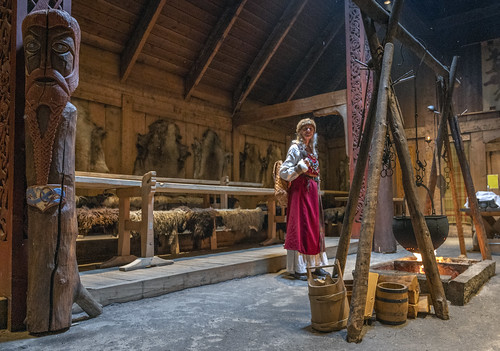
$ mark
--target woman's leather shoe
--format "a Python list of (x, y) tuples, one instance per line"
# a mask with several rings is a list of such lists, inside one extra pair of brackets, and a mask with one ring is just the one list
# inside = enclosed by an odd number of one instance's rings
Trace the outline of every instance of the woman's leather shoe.
[(301, 273), (295, 272), (293, 275), (294, 278), (298, 280), (307, 281), (307, 274), (305, 273)]

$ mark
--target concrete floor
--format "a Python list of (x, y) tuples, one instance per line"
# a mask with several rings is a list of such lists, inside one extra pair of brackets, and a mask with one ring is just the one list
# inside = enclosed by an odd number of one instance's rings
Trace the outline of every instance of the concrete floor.
[[(346, 330), (329, 333), (319, 333), (311, 329), (307, 282), (292, 280), (282, 271), (274, 274), (266, 274), (188, 289), (157, 297), (131, 302), (106, 306), (102, 315), (94, 319), (76, 321), (66, 333), (42, 337), (33, 337), (25, 333), (0, 332), (0, 350), (110, 350), (320, 350), (324, 349), (341, 350), (462, 350), (489, 351), (500, 350), (500, 275), (495, 275), (466, 306), (449, 306), (450, 320), (444, 321), (431, 315), (407, 321), (403, 326), (387, 326), (376, 322), (369, 326), (361, 344), (346, 343)], [(450, 237), (437, 252), (438, 256), (457, 257), (460, 253), (457, 238)], [(372, 263), (387, 261), (399, 257), (407, 256), (408, 252), (399, 247), (396, 254), (372, 254)], [(355, 263), (355, 255), (349, 255), (347, 271), (352, 271)], [(480, 258), (480, 253), (468, 253), (469, 258)], [(493, 256), (497, 264), (497, 273), (500, 260), (500, 256)], [(472, 247), (471, 239), (466, 239), (467, 247)]]

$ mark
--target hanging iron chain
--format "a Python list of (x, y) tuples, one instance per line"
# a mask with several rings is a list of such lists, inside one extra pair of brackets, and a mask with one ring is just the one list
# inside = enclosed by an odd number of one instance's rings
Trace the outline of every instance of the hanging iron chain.
[(445, 162), (444, 170), (446, 185), (446, 189), (449, 189), (450, 187), (451, 178), (450, 177), (450, 173), (451, 171), (449, 167), (449, 162), (448, 162), (450, 155), (449, 156), (445, 149), (445, 151), (442, 156), (442, 158)]
[(387, 130), (385, 139), (384, 152), (382, 158), (382, 164), (381, 177), (392, 176), (396, 167), (396, 154), (393, 142), (392, 142), (388, 131)]

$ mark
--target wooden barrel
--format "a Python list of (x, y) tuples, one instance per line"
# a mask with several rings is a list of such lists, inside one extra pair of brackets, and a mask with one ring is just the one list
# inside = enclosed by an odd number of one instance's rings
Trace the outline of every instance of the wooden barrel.
[(318, 331), (325, 332), (340, 330), (346, 327), (349, 313), (349, 305), (347, 299), (346, 289), (344, 285), (340, 268), (336, 263), (338, 275), (335, 279), (328, 274), (324, 280), (313, 279), (311, 273), (310, 269), (331, 267), (332, 266), (314, 267), (308, 268), (308, 276), (309, 296), (311, 312), (311, 322), (312, 328)]
[(375, 311), (377, 320), (384, 324), (397, 325), (403, 324), (406, 322), (408, 310), (408, 287), (400, 283), (388, 282), (382, 282), (377, 285), (375, 303)]

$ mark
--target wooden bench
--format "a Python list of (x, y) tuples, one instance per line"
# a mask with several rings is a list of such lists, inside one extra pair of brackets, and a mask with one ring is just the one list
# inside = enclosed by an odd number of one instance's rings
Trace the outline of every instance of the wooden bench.
[[(267, 206), (267, 239), (261, 245), (270, 245), (282, 242), (277, 237), (276, 224), (286, 222), (284, 213), (280, 216), (276, 216), (276, 205), (273, 188), (263, 188), (261, 183), (231, 182), (226, 178), (221, 181), (174, 178), (166, 178), (156, 177), (156, 172), (149, 172), (143, 176), (85, 172), (76, 172), (75, 187), (81, 189), (108, 190), (115, 190), (119, 200), (118, 251), (117, 256), (104, 263), (101, 267), (121, 266), (120, 270), (126, 271), (150, 266), (171, 264), (172, 261), (162, 259), (154, 255), (154, 234), (153, 230), (154, 202), (154, 193), (177, 194), (196, 194), (208, 196), (221, 195), (221, 208), (227, 208), (229, 195), (240, 196), (262, 196), (266, 198)], [(141, 221), (130, 221), (130, 197), (141, 197), (142, 201), (141, 210)], [(130, 254), (130, 231), (135, 231), (140, 234), (141, 244), (141, 257), (138, 258)], [(346, 196), (346, 191), (322, 190), (320, 195)], [(210, 240), (211, 249), (217, 248), (216, 234)], [(178, 239), (174, 251), (179, 252)]]
[[(194, 180), (171, 178), (157, 178), (155, 172), (149, 172), (143, 176), (136, 176), (83, 172), (76, 172), (75, 187), (81, 189), (108, 190), (114, 189), (119, 200), (118, 255), (102, 265), (103, 267), (120, 266), (120, 270), (126, 271), (150, 266), (171, 264), (173, 262), (154, 256), (153, 211), (154, 193), (182, 194), (221, 195), (221, 207), (227, 208), (227, 199), (229, 195), (265, 196), (267, 200), (268, 214), (268, 240), (263, 244), (277, 243), (275, 221), (275, 209), (274, 190), (270, 188), (264, 188), (258, 183), (230, 182), (226, 180), (222, 180), (223, 186), (220, 181)], [(130, 221), (130, 197), (142, 197), (141, 222)], [(141, 243), (141, 257), (137, 258), (130, 254), (130, 231), (136, 231), (140, 233)], [(216, 249), (216, 236), (211, 241), (211, 247)]]

